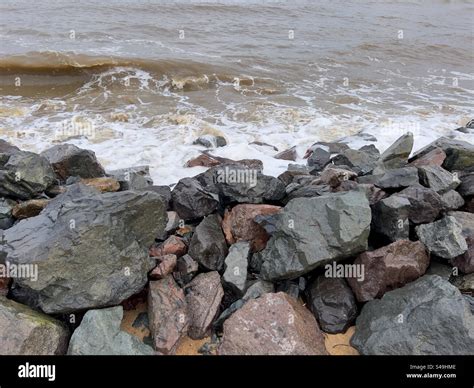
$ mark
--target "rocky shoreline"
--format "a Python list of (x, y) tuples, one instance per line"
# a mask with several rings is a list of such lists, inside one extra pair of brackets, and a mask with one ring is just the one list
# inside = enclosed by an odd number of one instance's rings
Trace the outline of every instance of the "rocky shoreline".
[[(31, 355), (151, 355), (155, 354), (286, 355), (371, 354), (386, 355), (474, 354), (474, 144), (443, 137), (413, 154), (413, 135), (407, 132), (382, 154), (373, 144), (352, 150), (344, 142), (316, 143), (307, 151), (307, 165), (290, 164), (287, 171), (277, 177), (264, 175), (261, 161), (220, 159), (207, 151), (186, 165), (210, 167), (202, 174), (180, 180), (174, 187), (154, 185), (145, 166), (106, 172), (92, 152), (69, 144), (57, 145), (40, 154), (23, 151), (0, 139), (0, 353)], [(290, 161), (296, 151), (292, 148), (275, 156)], [(222, 139), (204, 139), (210, 148), (222, 145)]]

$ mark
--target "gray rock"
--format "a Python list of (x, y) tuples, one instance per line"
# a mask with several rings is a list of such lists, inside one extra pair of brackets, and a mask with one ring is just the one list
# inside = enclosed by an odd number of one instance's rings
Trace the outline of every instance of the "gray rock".
[(316, 318), (322, 330), (328, 333), (338, 333), (345, 332), (355, 319), (357, 315), (357, 306), (355, 298), (350, 288), (344, 279), (338, 278), (327, 278), (323, 276), (318, 276), (310, 285), (307, 292), (309, 307)]
[(466, 174), (461, 174), (460, 177), (461, 183), (457, 189), (457, 190), (461, 195), (465, 197), (470, 196), (474, 196), (474, 172)]
[(92, 178), (105, 176), (105, 172), (103, 168), (97, 160), (94, 152), (89, 150), (81, 149), (74, 145), (70, 144), (59, 144), (61, 145), (56, 145), (42, 152), (41, 156), (47, 159), (52, 166), (58, 178), (63, 181), (70, 177)]
[(455, 210), (461, 208), (465, 203), (464, 199), (462, 197), (457, 191), (453, 190), (450, 190), (441, 195), (442, 203), (442, 205), (445, 210)]
[(229, 252), (225, 260), (225, 271), (223, 275), (223, 280), (227, 286), (229, 286), (234, 293), (240, 296), (245, 292), (247, 281), (247, 273), (248, 261), (250, 253), (250, 243), (242, 241), (235, 243), (230, 247)]
[(173, 209), (178, 213), (180, 217), (186, 220), (200, 218), (208, 215), (215, 211), (219, 204), (218, 196), (208, 191), (194, 178), (184, 178), (179, 181), (172, 191), (171, 195), (173, 203)]
[(432, 260), (426, 272), (426, 275), (437, 275), (443, 279), (444, 280), (449, 281), (451, 277), (453, 274), (453, 267), (450, 266), (446, 264), (441, 263), (437, 261)]
[(315, 148), (314, 150), (307, 160), (307, 162), (308, 166), (312, 167), (313, 170), (320, 171), (328, 164), (329, 164), (331, 156), (331, 153), (322, 148)]
[(376, 174), (382, 173), (387, 170), (399, 168), (403, 167), (407, 164), (409, 155), (412, 151), (414, 141), (412, 132), (407, 132), (398, 139), (386, 150), (382, 154), (373, 173)]
[(331, 188), (325, 184), (319, 185), (307, 184), (309, 185), (304, 185), (297, 188), (288, 193), (287, 197), (283, 201), (283, 203), (287, 203), (291, 200), (297, 198), (307, 198), (316, 197), (327, 194), (331, 193)]
[(9, 199), (1, 198), (0, 199), (0, 229), (7, 229), (13, 225), (14, 221), (13, 217), (12, 216), (12, 211), (16, 204), (16, 202)]
[(194, 144), (203, 146), (207, 148), (213, 148), (222, 147), (227, 145), (226, 139), (222, 136), (206, 135), (204, 135), (199, 137), (192, 143)]
[(177, 229), (178, 229), (180, 222), (181, 219), (176, 211), (168, 211), (167, 213), (167, 217), (168, 221), (165, 230), (167, 234), (172, 233)]
[(182, 285), (189, 283), (197, 273), (199, 268), (198, 262), (193, 259), (189, 254), (185, 254), (185, 255), (179, 258), (177, 262), (176, 271), (174, 275), (178, 282)]
[(332, 163), (336, 165), (344, 165), (349, 167), (355, 172), (359, 175), (365, 175), (370, 173), (375, 168), (378, 159), (378, 155), (360, 150), (347, 149), (340, 154), (336, 156), (331, 159)]
[(462, 235), (466, 238), (469, 236), (474, 235), (474, 214), (472, 213), (461, 211), (449, 211), (446, 215), (453, 217), (461, 224), (462, 230)]
[(66, 193), (54, 198), (38, 216), (20, 221), (4, 233), (5, 244), (3, 248), (9, 261), (14, 264), (37, 264), (38, 279), (26, 278), (15, 278), (15, 284), (21, 287), (38, 300), (39, 307), (46, 313), (62, 313), (117, 304), (132, 295), (142, 290), (147, 281), (147, 274), (155, 265), (154, 260), (148, 257), (148, 248), (153, 243), (155, 236), (164, 230), (166, 222), (166, 214), (162, 198), (153, 192), (138, 193), (133, 191), (100, 194), (95, 190), (82, 185), (71, 186)]
[(460, 292), (468, 294), (474, 294), (474, 273), (469, 273), (471, 274), (467, 274), (453, 277), (452, 282), (460, 291)]
[(294, 161), (297, 159), (298, 155), (297, 156), (296, 146), (290, 148), (280, 152), (275, 155), (274, 156), (275, 159), (286, 160), (290, 161)]
[(467, 251), (468, 247), (465, 239), (462, 235), (462, 226), (453, 216), (446, 216), (445, 217), (432, 223), (420, 225), (416, 227), (416, 231), (417, 235), (431, 253), (443, 258), (452, 259), (462, 254)]
[(285, 293), (296, 300), (298, 300), (298, 299), (300, 295), (300, 290), (299, 285), (296, 280), (283, 280), (283, 281), (276, 285), (276, 292), (283, 292)]
[(3, 296), (0, 296), (0, 355), (62, 355), (66, 353), (69, 334), (68, 329), (60, 322), (48, 316), (33, 310), (28, 307), (10, 300)]
[(418, 185), (419, 183), (418, 171), (416, 167), (405, 167), (401, 168), (387, 170), (385, 174), (384, 174), (374, 182), (375, 185), (383, 189), (398, 189)]
[(197, 226), (190, 243), (188, 254), (192, 257), (200, 264), (210, 270), (215, 270), (219, 271), (223, 268), (225, 259), (228, 253), (226, 241), (221, 226), (222, 221), (220, 215), (213, 214), (204, 218), (204, 220)]
[(121, 191), (147, 188), (149, 186), (153, 185), (153, 181), (150, 176), (149, 166), (138, 166), (134, 167), (110, 171), (106, 174), (114, 178), (119, 182)]
[(121, 331), (120, 327), (123, 316), (123, 310), (122, 306), (108, 308), (97, 310), (89, 310), (84, 316), (81, 323), (74, 332), (70, 340), (68, 352), (69, 355), (154, 355), (155, 353), (151, 347), (145, 344), (135, 337), (128, 333)]
[(371, 213), (368, 201), (364, 193), (352, 191), (313, 198), (298, 198), (289, 202), (280, 214), (276, 214), (277, 229), (268, 242), (266, 248), (254, 256), (260, 257), (262, 264), (260, 274), (264, 280), (276, 280), (296, 278), (330, 261), (350, 257), (367, 249), (367, 241), (370, 229)]
[(409, 213), (410, 203), (407, 198), (396, 196), (392, 196), (381, 200), (372, 207), (372, 231), (380, 234), (386, 237), (392, 242), (397, 240), (408, 239), (409, 235)]
[(407, 198), (410, 202), (409, 213), (409, 220), (415, 224), (428, 223), (437, 219), (442, 209), (442, 199), (440, 195), (433, 190), (422, 186), (412, 186), (414, 187), (409, 187), (396, 194), (399, 197)]
[(170, 187), (165, 185), (161, 186), (151, 185), (152, 186), (147, 186), (143, 188), (137, 189), (134, 191), (142, 192), (146, 192), (148, 191), (153, 192), (161, 196), (165, 204), (167, 210), (169, 210), (169, 206), (171, 199), (171, 191)]
[(365, 304), (356, 322), (356, 330), (351, 340), (351, 345), (364, 355), (457, 355), (474, 354), (474, 318), (466, 302), (460, 292), (453, 285), (437, 276), (425, 276), (403, 287), (386, 293), (381, 300), (374, 300)]
[(444, 169), (441, 167), (432, 165), (430, 166), (422, 166), (418, 168), (419, 175), (420, 179), (420, 183), (425, 186), (430, 188), (440, 194), (442, 194), (448, 191), (456, 188), (460, 183), (459, 179), (455, 175)]

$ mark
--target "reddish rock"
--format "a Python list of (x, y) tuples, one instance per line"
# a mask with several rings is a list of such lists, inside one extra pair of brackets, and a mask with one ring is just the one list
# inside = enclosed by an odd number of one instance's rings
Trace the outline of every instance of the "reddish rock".
[(9, 278), (4, 277), (0, 277), (0, 296), (6, 296), (8, 293), (11, 281), (11, 279)]
[(425, 247), (420, 241), (414, 242), (407, 240), (399, 240), (389, 245), (376, 250), (364, 253), (358, 256), (354, 262), (355, 265), (363, 265), (364, 279), (361, 281), (354, 277), (347, 279), (359, 302), (365, 302), (376, 298), (380, 298), (385, 292), (398, 288), (409, 282), (413, 281), (424, 274), (428, 267), (430, 259)]
[(222, 225), (226, 240), (229, 245), (231, 245), (239, 241), (250, 241), (251, 245), (251, 250), (254, 252), (264, 249), (269, 238), (269, 237), (264, 228), (254, 221), (255, 217), (259, 215), (270, 215), (278, 213), (282, 208), (278, 206), (268, 205), (240, 204), (231, 209), (230, 211), (226, 211)]
[(217, 352), (221, 355), (327, 355), (324, 337), (313, 315), (296, 300), (285, 293), (267, 293), (257, 299), (248, 301), (245, 305), (225, 321), (223, 339)]
[(161, 279), (172, 273), (177, 263), (177, 256), (173, 254), (169, 254), (157, 258), (158, 265), (152, 270), (150, 274), (150, 278), (155, 279)]
[(102, 192), (115, 192), (120, 190), (120, 183), (116, 179), (108, 177), (100, 177), (96, 178), (81, 179), (81, 183), (94, 188)]
[(432, 150), (409, 164), (411, 166), (419, 167), (424, 166), (439, 166), (441, 167), (443, 163), (446, 158), (446, 154), (441, 148), (437, 147)]
[(295, 161), (297, 158), (297, 154), (296, 147), (291, 147), (293, 148), (288, 149), (278, 153), (279, 154), (274, 155), (274, 158), (277, 159), (292, 161)]
[(44, 209), (49, 202), (49, 199), (34, 199), (19, 203), (12, 209), (12, 216), (17, 219), (23, 219), (36, 216)]
[(153, 257), (159, 257), (171, 254), (179, 257), (187, 253), (187, 247), (185, 243), (182, 238), (172, 235), (166, 240), (162, 243), (157, 246), (153, 246), (150, 250), (149, 254)]
[(468, 250), (464, 254), (457, 257), (451, 260), (451, 264), (455, 267), (459, 268), (460, 271), (466, 274), (473, 273), (474, 271), (474, 235), (469, 235), (471, 236), (466, 237), (466, 242), (468, 246)]
[(165, 278), (157, 281), (151, 281), (149, 286), (148, 303), (149, 326), (153, 339), (153, 343), (156, 350), (164, 354), (169, 354), (174, 352), (181, 338), (186, 335), (189, 322), (187, 311), (186, 302), (183, 290), (177, 286), (171, 275)]
[(222, 164), (221, 163), (221, 162), (210, 156), (205, 154), (202, 154), (197, 157), (193, 158), (186, 162), (185, 167), (194, 167), (198, 166), (211, 167)]
[(192, 339), (200, 339), (206, 336), (217, 313), (224, 293), (221, 283), (220, 275), (216, 270), (211, 272), (203, 273), (196, 276), (186, 287), (186, 300), (188, 307), (188, 311), (190, 322), (188, 334)]

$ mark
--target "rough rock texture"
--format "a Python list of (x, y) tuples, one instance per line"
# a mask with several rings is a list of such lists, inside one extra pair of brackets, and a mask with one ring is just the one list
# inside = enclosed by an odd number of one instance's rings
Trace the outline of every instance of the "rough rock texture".
[(168, 237), (164, 242), (159, 244), (155, 246), (150, 249), (150, 255), (156, 257), (172, 254), (179, 257), (184, 255), (187, 250), (187, 246), (183, 239), (177, 236), (171, 235), (173, 236)]
[(177, 262), (177, 256), (173, 254), (169, 254), (167, 255), (161, 256), (157, 258), (158, 265), (154, 268), (150, 274), (151, 279), (161, 279), (172, 273), (176, 266)]
[(442, 149), (438, 147), (434, 147), (433, 149), (422, 156), (414, 160), (409, 164), (414, 167), (429, 166), (437, 166), (441, 167), (443, 163), (446, 158), (446, 154)]
[(45, 199), (33, 199), (23, 202), (21, 202), (14, 206), (11, 212), (12, 216), (18, 220), (36, 216), (44, 209), (49, 202), (49, 200)]
[(105, 172), (103, 168), (97, 160), (94, 152), (89, 150), (81, 149), (74, 145), (68, 144), (63, 144), (59, 145), (56, 145), (41, 153), (41, 156), (45, 157), (51, 164), (58, 178), (65, 181), (68, 177), (75, 176), (83, 178), (90, 178), (101, 177), (105, 175)]
[(157, 233), (164, 230), (166, 222), (166, 211), (161, 197), (153, 192), (138, 193), (131, 191), (100, 194), (88, 187), (78, 185), (70, 188), (68, 192), (53, 199), (38, 216), (20, 221), (4, 233), (5, 244), (2, 248), (8, 256), (8, 260), (14, 264), (36, 264), (38, 269), (38, 280), (19, 278), (15, 280), (15, 284), (23, 288), (32, 298), (37, 300), (38, 305), (45, 313), (64, 313), (82, 309), (99, 307), (117, 304), (142, 289), (147, 281), (147, 274), (154, 266), (154, 260), (148, 257), (148, 247), (153, 241)]
[(474, 172), (467, 174), (461, 174), (460, 177), (461, 183), (457, 189), (460, 194), (465, 197), (474, 195)]
[(423, 276), (423, 277), (399, 289), (386, 293), (381, 300), (369, 301), (363, 308), (356, 322), (356, 331), (350, 343), (362, 354), (377, 355), (441, 355), (474, 354), (474, 319), (466, 302), (458, 290), (453, 285), (437, 276)]
[(454, 277), (452, 281), (453, 285), (454, 285), (463, 293), (473, 295), (474, 293), (474, 273), (470, 273), (472, 274), (468, 274)]
[(221, 217), (215, 214), (213, 214), (204, 218), (204, 220), (197, 226), (190, 243), (188, 253), (193, 258), (206, 268), (210, 270), (220, 270), (223, 268), (225, 257), (227, 256), (228, 250), (227, 246), (221, 226)]
[(467, 244), (465, 239), (462, 234), (462, 226), (453, 216), (445, 216), (444, 218), (432, 223), (420, 225), (416, 227), (416, 232), (419, 238), (426, 246), (430, 253), (434, 254), (439, 257), (447, 259), (452, 259), (462, 254), (467, 251)]
[(298, 155), (297, 156), (296, 146), (295, 146), (280, 152), (275, 155), (274, 156), (275, 159), (279, 159), (283, 160), (294, 161), (297, 159)]
[(219, 274), (215, 271), (212, 272), (202, 273), (196, 276), (186, 287), (186, 300), (188, 307), (188, 311), (190, 323), (188, 334), (192, 339), (200, 339), (205, 337), (208, 332), (217, 313), (224, 293)]
[(313, 170), (320, 171), (330, 162), (331, 153), (321, 148), (315, 148), (314, 150), (307, 160), (308, 167), (309, 166), (313, 168)]
[(223, 163), (207, 154), (202, 154), (198, 156), (189, 160), (185, 163), (185, 167), (198, 167), (196, 166), (211, 167), (216, 166), (221, 164)]
[(232, 315), (224, 324), (224, 336), (217, 352), (222, 355), (327, 355), (324, 343), (324, 338), (313, 315), (296, 301), (284, 293), (268, 293), (257, 299), (248, 301), (243, 307)]
[(186, 254), (178, 259), (176, 269), (177, 270), (174, 274), (175, 279), (177, 279), (178, 283), (182, 285), (189, 283), (192, 279), (198, 272), (199, 265), (190, 255)]
[(204, 135), (197, 138), (193, 143), (194, 144), (203, 146), (207, 148), (213, 148), (222, 147), (227, 145), (227, 141), (226, 140), (223, 136), (219, 136), (211, 135), (207, 134), (209, 135)]
[(366, 152), (361, 150), (347, 149), (340, 154), (336, 156), (331, 159), (332, 163), (336, 165), (342, 165), (350, 167), (353, 171), (360, 175), (364, 175), (369, 173), (373, 170), (376, 165), (379, 156), (372, 153)]
[(14, 221), (12, 217), (12, 211), (16, 204), (16, 202), (9, 199), (1, 198), (0, 199), (0, 230), (3, 229), (7, 229), (13, 225)]
[(357, 316), (357, 305), (352, 291), (343, 278), (327, 278), (323, 276), (318, 276), (309, 286), (307, 290), (307, 295), (309, 307), (315, 316), (322, 330), (328, 333), (336, 333), (345, 332)]
[(374, 170), (374, 174), (380, 173), (387, 170), (404, 167), (408, 163), (408, 158), (412, 150), (414, 141), (412, 132), (407, 132), (398, 139), (387, 149), (383, 152), (377, 164), (377, 168)]
[(354, 172), (341, 168), (336, 168), (329, 164), (322, 172), (319, 177), (322, 183), (326, 184), (333, 188), (337, 187), (343, 182), (347, 181), (356, 177), (358, 175)]
[(464, 199), (462, 197), (457, 191), (453, 190), (450, 190), (441, 195), (441, 196), (443, 208), (447, 210), (455, 210), (461, 208), (465, 203)]
[(423, 166), (418, 168), (419, 175), (420, 179), (420, 183), (425, 186), (430, 188), (440, 194), (442, 194), (450, 190), (454, 189), (460, 184), (460, 180), (453, 174), (439, 166)]
[(442, 208), (442, 199), (440, 195), (431, 189), (420, 186), (409, 187), (396, 194), (398, 196), (403, 197), (408, 199), (410, 203), (409, 212), (409, 217), (410, 221), (416, 224), (432, 222), (438, 217)]
[(269, 236), (263, 227), (254, 221), (255, 217), (276, 214), (282, 209), (278, 206), (266, 205), (239, 204), (234, 207), (225, 213), (222, 225), (226, 240), (229, 245), (239, 241), (250, 241), (253, 253), (264, 249), (269, 238)]
[(60, 322), (48, 316), (33, 310), (26, 306), (7, 299), (3, 296), (0, 296), (0, 355), (61, 355), (66, 353), (69, 334), (68, 329)]
[(108, 177), (96, 177), (98, 178), (93, 178), (81, 179), (81, 183), (85, 184), (86, 186), (90, 186), (102, 192), (115, 192), (120, 190), (120, 183), (116, 179)]
[(375, 185), (383, 189), (399, 189), (419, 184), (418, 170), (414, 167), (404, 167), (402, 168), (392, 169), (388, 170), (379, 178), (375, 180)]
[(227, 286), (229, 286), (233, 292), (240, 296), (245, 292), (247, 281), (247, 274), (248, 260), (250, 253), (250, 244), (247, 242), (237, 242), (230, 247), (229, 252), (225, 260), (225, 271), (223, 275), (223, 280)]
[(400, 240), (389, 245), (370, 252), (366, 252), (358, 256), (354, 262), (355, 265), (363, 266), (364, 272), (364, 278), (361, 282), (358, 278), (349, 278), (348, 282), (355, 294), (359, 302), (364, 302), (380, 297), (390, 290), (401, 287), (407, 283), (412, 281), (418, 278), (424, 274), (429, 266), (430, 260), (425, 247), (420, 241), (414, 242), (407, 240)]
[(134, 167), (110, 171), (106, 174), (116, 179), (119, 183), (121, 191), (128, 190), (143, 189), (153, 185), (153, 181), (150, 176), (149, 166), (136, 166)]
[(391, 241), (395, 241), (403, 239), (408, 239), (409, 235), (409, 213), (410, 203), (407, 198), (396, 196), (392, 196), (381, 200), (372, 207), (372, 231), (380, 234), (386, 237)]
[(300, 198), (290, 201), (283, 211), (276, 216), (276, 230), (264, 250), (257, 254), (262, 262), (261, 271), (262, 278), (266, 280), (275, 280), (293, 278), (297, 277), (329, 261), (350, 257), (367, 249), (367, 241), (370, 229), (371, 211), (366, 196), (360, 192), (348, 192), (313, 198)]
[(199, 218), (210, 214), (217, 209), (219, 202), (218, 196), (204, 189), (200, 183), (195, 178), (185, 178), (180, 180), (174, 188), (171, 193), (173, 204), (173, 209), (178, 213), (180, 217), (186, 220)]
[(115, 307), (97, 310), (89, 310), (84, 316), (81, 323), (74, 332), (70, 340), (68, 352), (69, 355), (151, 355), (155, 354), (153, 348), (145, 344), (134, 336), (121, 330), (120, 326), (123, 316), (123, 310), (122, 306)]
[(161, 280), (150, 282), (149, 286), (148, 301), (148, 309), (149, 325), (153, 340), (154, 348), (158, 351), (164, 354), (173, 353), (180, 339), (186, 334), (189, 322), (185, 297), (183, 290), (177, 286), (171, 275)]
[(446, 215), (454, 217), (461, 225), (462, 229), (462, 233), (464, 237), (467, 237), (474, 234), (474, 214), (469, 212), (459, 211), (449, 211)]
[(468, 250), (463, 254), (451, 260), (451, 264), (455, 267), (459, 268), (461, 272), (468, 274), (474, 272), (474, 234), (473, 234), (465, 238), (468, 248)]

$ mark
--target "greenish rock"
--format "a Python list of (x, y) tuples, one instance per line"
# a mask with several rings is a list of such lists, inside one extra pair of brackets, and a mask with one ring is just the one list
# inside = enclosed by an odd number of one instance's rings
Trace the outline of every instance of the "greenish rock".
[(12, 216), (12, 210), (16, 204), (16, 202), (12, 200), (4, 198), (0, 198), (0, 229), (7, 229), (13, 225), (14, 221), (13, 217)]
[(381, 155), (376, 167), (373, 172), (374, 175), (382, 173), (387, 170), (399, 168), (403, 167), (407, 164), (409, 155), (412, 151), (414, 142), (413, 134), (411, 132), (407, 132), (398, 139), (387, 149)]
[(387, 237), (392, 242), (409, 238), (409, 213), (410, 203), (407, 198), (396, 196), (392, 196), (381, 200), (372, 206), (372, 231)]
[(430, 166), (422, 166), (418, 168), (419, 175), (420, 179), (420, 183), (425, 186), (430, 188), (440, 194), (446, 193), (450, 190), (456, 189), (459, 185), (461, 183), (457, 176), (453, 174), (439, 166), (432, 165)]

